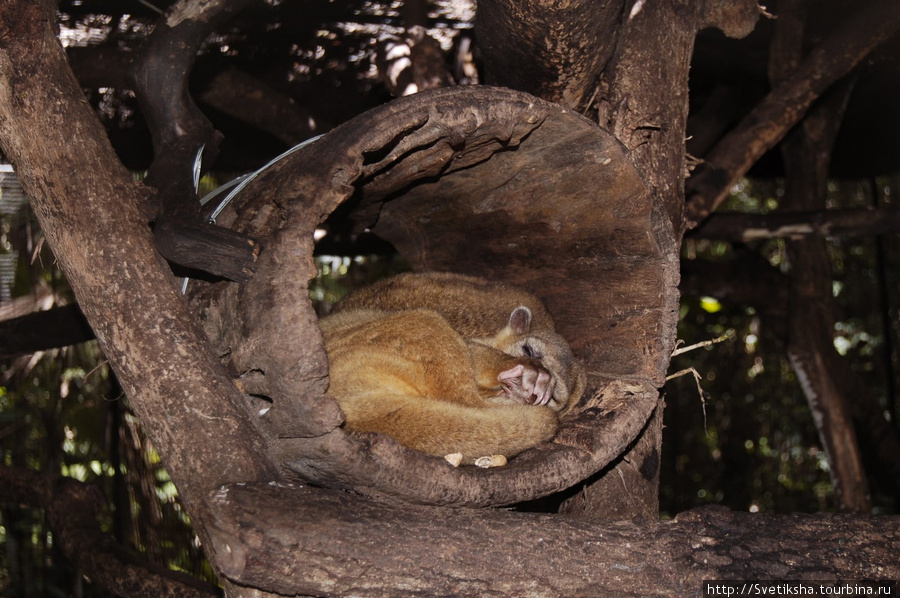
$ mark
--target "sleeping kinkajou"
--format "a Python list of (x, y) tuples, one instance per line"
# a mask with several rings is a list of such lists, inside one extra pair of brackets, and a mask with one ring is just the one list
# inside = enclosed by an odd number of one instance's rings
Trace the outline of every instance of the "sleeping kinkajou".
[(346, 428), (351, 431), (384, 433), (408, 447), (438, 456), (461, 452), (466, 460), (493, 454), (511, 456), (553, 438), (558, 427), (558, 414), (579, 400), (587, 378), (564, 339), (554, 331), (551, 318), (537, 298), (512, 287), (455, 274), (406, 274), (360, 289), (338, 304), (333, 314), (320, 320), (330, 364), (329, 394), (336, 398), (346, 415)]

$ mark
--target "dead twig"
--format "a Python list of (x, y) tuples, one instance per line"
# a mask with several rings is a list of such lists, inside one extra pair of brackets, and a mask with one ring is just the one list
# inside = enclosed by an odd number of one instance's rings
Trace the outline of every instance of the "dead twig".
[[(735, 332), (732, 328), (725, 333), (717, 338), (705, 341), (688, 346), (682, 347), (678, 347), (678, 344), (684, 341), (677, 341), (675, 350), (672, 352), (671, 357), (673, 357), (690, 351), (722, 342), (734, 336)], [(672, 376), (684, 375), (683, 372)]]
[[(707, 427), (706, 401), (710, 394), (703, 390), (701, 384), (702, 377), (694, 367), (689, 367), (666, 377), (666, 381), (683, 376), (689, 373), (693, 374), (701, 401), (704, 421), (704, 430), (708, 436)], [(734, 336), (735, 331), (731, 329), (719, 337), (684, 347), (678, 347), (678, 344), (684, 341), (677, 341), (676, 346), (672, 353), (672, 357), (700, 348), (710, 346), (724, 341)]]
[(693, 374), (701, 401), (704, 423), (704, 430), (708, 436), (707, 426), (706, 400), (710, 394), (702, 389), (700, 382), (701, 376), (695, 368), (690, 367), (666, 377), (666, 381), (685, 375), (689, 373)]

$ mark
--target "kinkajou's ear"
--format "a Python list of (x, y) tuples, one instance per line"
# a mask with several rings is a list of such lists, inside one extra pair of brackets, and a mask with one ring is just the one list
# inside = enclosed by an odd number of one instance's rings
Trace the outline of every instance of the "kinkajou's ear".
[(511, 312), (509, 320), (509, 326), (513, 331), (517, 335), (525, 334), (529, 331), (532, 318), (532, 312), (525, 306), (520, 305)]

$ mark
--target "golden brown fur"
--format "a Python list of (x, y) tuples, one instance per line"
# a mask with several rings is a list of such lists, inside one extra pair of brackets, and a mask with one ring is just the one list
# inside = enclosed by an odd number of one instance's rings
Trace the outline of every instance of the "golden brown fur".
[[(460, 451), (467, 460), (491, 454), (513, 455), (552, 438), (558, 427), (557, 414), (579, 398), (584, 388), (584, 374), (565, 342), (552, 330), (552, 320), (538, 300), (527, 293), (469, 277), (424, 274), (396, 277), (357, 292), (339, 305), (335, 313), (321, 321), (330, 364), (330, 394), (338, 400), (346, 416), (346, 429), (361, 432), (377, 432), (389, 435), (405, 446), (439, 456)], [(531, 333), (536, 319), (544, 328)], [(525, 344), (532, 356), (524, 354)]]
[[(504, 353), (519, 357), (532, 357), (551, 373), (555, 382), (552, 405), (555, 410), (563, 412), (577, 403), (585, 389), (586, 377), (583, 367), (574, 357), (568, 344), (555, 330), (554, 322), (541, 301), (530, 293), (507, 284), (459, 274), (434, 272), (430, 273), (406, 273), (382, 280), (354, 292), (336, 305), (335, 312), (356, 309), (375, 309), (387, 311), (400, 311), (412, 309), (429, 309), (441, 315), (459, 335), (466, 339), (490, 345)], [(525, 306), (531, 313), (530, 321), (518, 328), (511, 326), (510, 316), (518, 306)]]
[(353, 292), (335, 306), (335, 311), (363, 308), (397, 311), (412, 309), (427, 309), (437, 312), (449, 322), (456, 332), (465, 338), (491, 337), (507, 325), (511, 312), (518, 306), (526, 306), (532, 313), (531, 330), (554, 330), (553, 320), (541, 302), (534, 295), (512, 286), (471, 276), (445, 272), (427, 273), (406, 273), (384, 279)]

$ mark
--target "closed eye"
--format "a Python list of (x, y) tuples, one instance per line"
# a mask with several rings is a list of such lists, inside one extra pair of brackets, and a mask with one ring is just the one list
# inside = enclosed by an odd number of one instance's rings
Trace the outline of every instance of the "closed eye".
[(536, 348), (527, 343), (522, 345), (522, 350), (525, 355), (529, 358), (539, 360), (543, 357), (543, 355), (539, 348)]

